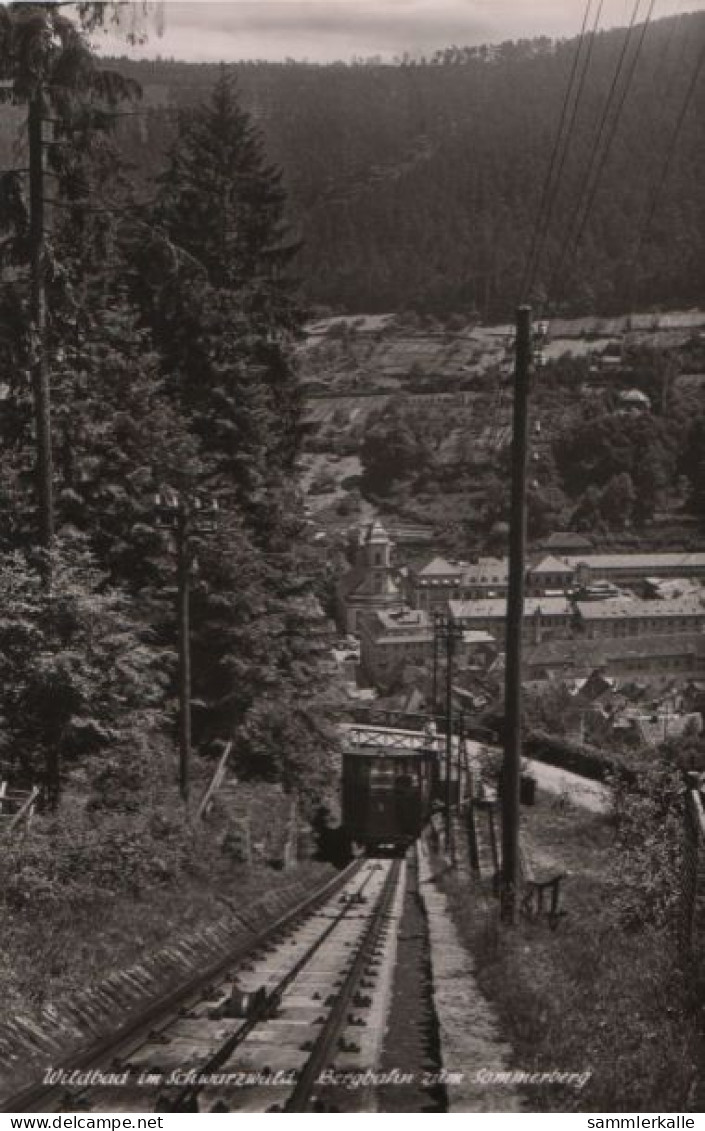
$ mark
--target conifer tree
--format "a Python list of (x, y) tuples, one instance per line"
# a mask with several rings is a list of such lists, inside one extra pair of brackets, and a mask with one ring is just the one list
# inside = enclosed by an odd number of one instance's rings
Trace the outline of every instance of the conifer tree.
[(279, 174), (266, 163), (259, 135), (238, 104), (233, 80), (224, 69), (208, 103), (184, 115), (167, 169), (161, 177), (153, 220), (160, 233), (189, 256), (191, 266), (141, 288), (141, 295), (172, 386), (172, 394), (190, 418), (241, 512), (245, 514), (259, 543), (266, 543), (277, 520), (271, 512), (278, 489), (293, 470), (300, 403), (291, 350), (302, 320), (287, 269), (297, 248), (286, 240), (285, 201)]
[(43, 782), (50, 805), (58, 803), (61, 779), (71, 766), (129, 744), (130, 735), (153, 726), (152, 715), (163, 701), (168, 668), (151, 631), (120, 591), (110, 588), (79, 536), (64, 537), (52, 552), (52, 589), (47, 591), (37, 556), (19, 551), (0, 557), (0, 751), (6, 764), (28, 782)]
[(168, 166), (159, 181), (153, 241), (135, 256), (138, 267), (136, 291), (161, 358), (167, 395), (199, 439), (201, 460), (221, 504), (221, 530), (199, 556), (199, 578), (193, 594), (194, 693), (202, 709), (196, 716), (197, 737), (236, 737), (244, 761), (239, 768), (276, 777), (291, 785), (304, 771), (323, 781), (333, 743), (322, 700), (321, 654), (311, 643), (311, 616), (302, 613), (314, 586), (317, 571), (302, 542), (303, 522), (294, 466), (298, 443), (299, 394), (292, 350), (302, 322), (288, 270), (296, 248), (286, 239), (284, 195), (279, 175), (266, 163), (261, 138), (238, 105), (233, 79), (223, 70), (207, 104), (183, 116)]

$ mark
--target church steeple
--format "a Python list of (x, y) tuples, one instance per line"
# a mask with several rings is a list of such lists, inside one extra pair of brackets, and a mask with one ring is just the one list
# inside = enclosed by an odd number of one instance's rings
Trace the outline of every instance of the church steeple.
[(391, 568), (391, 555), (393, 543), (387, 532), (379, 520), (374, 520), (363, 534), (362, 544), (361, 565), (373, 579), (373, 591), (378, 594), (387, 591), (384, 582)]
[(355, 567), (343, 581), (345, 616), (348, 631), (357, 631), (359, 618), (365, 613), (382, 608), (388, 609), (398, 607), (402, 601), (392, 562), (393, 541), (379, 520), (375, 519), (359, 531)]

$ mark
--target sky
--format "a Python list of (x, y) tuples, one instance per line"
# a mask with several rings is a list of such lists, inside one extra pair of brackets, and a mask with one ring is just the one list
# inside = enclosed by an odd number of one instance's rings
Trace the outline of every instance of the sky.
[[(157, 34), (153, 21), (147, 42), (128, 51), (133, 57), (171, 57), (194, 61), (233, 61), (241, 59), (306, 59), (317, 62), (376, 56), (391, 60), (405, 52), (420, 55), (451, 44), (462, 46), (537, 35), (572, 36), (579, 32), (587, 0), (163, 0), (163, 34)], [(604, 0), (600, 27), (626, 26), (636, 3), (640, 1), (639, 14), (646, 13), (650, 0)], [(656, 0), (653, 19), (688, 11), (705, 10), (705, 0)], [(112, 34), (102, 37), (101, 51), (125, 53), (125, 40)]]

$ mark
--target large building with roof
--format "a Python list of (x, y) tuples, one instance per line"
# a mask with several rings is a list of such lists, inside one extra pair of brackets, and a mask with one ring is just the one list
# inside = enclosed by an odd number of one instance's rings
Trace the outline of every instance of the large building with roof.
[(526, 584), (527, 592), (532, 595), (539, 595), (551, 592), (558, 592), (565, 593), (573, 588), (575, 584), (575, 569), (564, 560), (552, 555), (548, 555), (527, 572)]
[[(552, 538), (552, 547), (527, 568), (523, 642), (528, 649), (556, 648), (555, 663), (547, 657), (544, 666), (553, 676), (558, 669), (593, 668), (604, 662), (608, 670), (670, 674), (693, 678), (703, 674), (702, 656), (705, 633), (705, 553), (680, 552), (624, 554), (582, 553), (581, 536), (565, 532)], [(371, 678), (383, 682), (405, 665), (430, 664), (433, 654), (433, 614), (448, 613), (465, 631), (504, 647), (509, 563), (506, 559), (482, 558), (474, 564), (437, 555), (420, 568), (409, 570), (406, 578), (393, 562), (393, 540), (377, 519), (361, 530), (357, 538), (354, 566), (340, 584), (338, 594), (346, 630), (361, 635), (361, 664)], [(532, 656), (526, 679), (541, 679), (542, 657)], [(570, 545), (575, 553), (560, 553)]]
[(705, 628), (705, 595), (661, 600), (642, 600), (635, 598), (621, 597), (600, 601), (576, 601), (576, 609), (580, 627), (588, 639), (683, 633), (699, 632)]
[(556, 531), (546, 538), (540, 548), (546, 553), (561, 557), (566, 554), (593, 553), (593, 544), (588, 538), (579, 533), (571, 531)]
[(526, 647), (523, 654), (523, 669), (526, 681), (549, 681), (588, 676), (598, 668), (620, 679), (658, 679), (701, 680), (705, 674), (705, 633), (672, 635), (659, 634), (630, 639), (595, 639), (573, 638), (569, 640), (553, 640)]
[(508, 559), (484, 557), (473, 563), (448, 559), (436, 556), (422, 568), (414, 571), (410, 576), (409, 585), (410, 601), (414, 607), (430, 612), (446, 612), (449, 600), (466, 600), (480, 598), (494, 598), (506, 596), (508, 587)]
[(673, 579), (705, 581), (705, 553), (700, 552), (692, 553), (680, 552), (652, 553), (609, 554), (547, 554), (528, 569), (526, 579), (527, 591), (535, 594), (560, 589), (566, 592), (590, 587), (596, 582), (608, 582), (616, 586), (621, 585), (643, 587), (647, 581)]
[[(543, 640), (571, 636), (574, 620), (573, 609), (566, 597), (525, 598), (522, 634), (524, 642), (538, 643)], [(451, 617), (465, 629), (489, 632), (497, 641), (503, 642), (506, 631), (506, 598), (463, 601), (451, 601), (448, 606)]]
[[(362, 618), (359, 629), (361, 640), (360, 658), (364, 674), (376, 683), (387, 684), (407, 666), (429, 667), (433, 663), (434, 649), (434, 626), (432, 617), (424, 610), (401, 608), (395, 610), (383, 611)], [(495, 637), (487, 631), (465, 631), (456, 643), (455, 655), (458, 671), (467, 667), (473, 657), (490, 655), (496, 658), (497, 648)]]
[(575, 570), (575, 577), (578, 585), (595, 580), (606, 580), (618, 584), (638, 584), (647, 578), (696, 578), (705, 581), (705, 552), (649, 552), (647, 553), (568, 555), (563, 560)]
[(366, 676), (376, 683), (386, 683), (404, 666), (423, 666), (431, 661), (433, 653), (433, 627), (431, 619), (425, 611), (399, 608), (395, 610), (379, 611), (362, 619), (359, 624), (361, 665)]
[(448, 559), (437, 555), (421, 568), (412, 572), (409, 578), (409, 595), (411, 603), (414, 607), (427, 613), (442, 612), (446, 610), (448, 601), (452, 599), (458, 599), (464, 594), (464, 580), (468, 567), (467, 563)]
[[(592, 597), (610, 595), (609, 586), (632, 585), (644, 590), (658, 580), (679, 579), (686, 581), (705, 582), (705, 553), (651, 553), (629, 554), (561, 553), (556, 549), (541, 556), (528, 567), (526, 574), (526, 591), (529, 596), (554, 595), (590, 589)], [(508, 559), (485, 557), (473, 563), (449, 559), (436, 555), (424, 566), (411, 572), (409, 579), (409, 601), (415, 607), (429, 612), (444, 611), (449, 600), (465, 600), (505, 597), (508, 589)], [(574, 540), (564, 535), (566, 545)]]

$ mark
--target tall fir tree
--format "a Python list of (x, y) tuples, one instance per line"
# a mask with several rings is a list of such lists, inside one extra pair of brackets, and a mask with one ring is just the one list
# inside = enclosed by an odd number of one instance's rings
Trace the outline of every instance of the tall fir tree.
[(135, 291), (161, 357), (166, 393), (198, 438), (210, 490), (217, 491), (221, 504), (221, 531), (199, 556), (199, 577), (193, 595), (193, 644), (197, 736), (237, 737), (245, 769), (278, 777), (289, 785), (303, 774), (302, 765), (322, 783), (333, 743), (320, 668), (321, 651), (311, 644), (311, 615), (301, 613), (315, 584), (317, 568), (302, 541), (304, 524), (295, 471), (300, 400), (293, 348), (303, 321), (289, 271), (296, 248), (287, 238), (284, 195), (279, 174), (267, 164), (260, 135), (239, 105), (233, 78), (223, 69), (208, 102), (183, 116), (167, 168), (160, 177), (151, 243), (136, 249)]
[(267, 164), (259, 134), (239, 106), (233, 78), (224, 68), (208, 103), (183, 115), (167, 168), (161, 177), (153, 217), (157, 240), (167, 240), (189, 258), (166, 274), (142, 271), (141, 296), (170, 378), (172, 395), (191, 420), (196, 431), (260, 544), (267, 545), (285, 514), (276, 507), (279, 492), (294, 470), (300, 400), (292, 348), (301, 328), (301, 316), (289, 270), (296, 248), (286, 237), (285, 195), (279, 173)]

